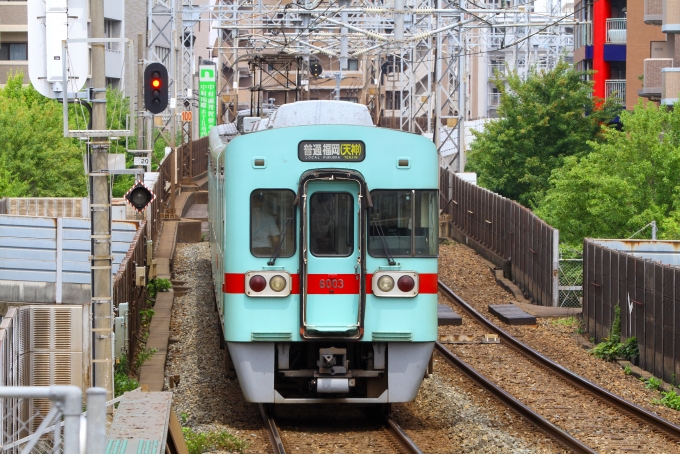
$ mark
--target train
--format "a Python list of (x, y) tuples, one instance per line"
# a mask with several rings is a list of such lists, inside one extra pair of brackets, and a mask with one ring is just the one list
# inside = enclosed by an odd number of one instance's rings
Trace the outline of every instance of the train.
[(300, 101), (278, 107), (268, 118), (244, 118), (234, 123), (214, 126), (209, 133), (209, 235), (216, 304), (220, 322), (220, 346), (224, 352), (225, 373), (237, 376), (246, 401), (259, 403), (388, 403), (413, 401), (426, 373), (437, 336), (437, 297), (439, 202), (438, 153), (432, 141), (420, 135), (374, 126), (367, 106), (343, 101)]

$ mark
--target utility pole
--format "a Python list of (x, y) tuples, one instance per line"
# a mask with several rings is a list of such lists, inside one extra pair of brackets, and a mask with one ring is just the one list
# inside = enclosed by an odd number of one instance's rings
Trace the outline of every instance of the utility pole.
[[(88, 147), (91, 219), (91, 249), (92, 343), (92, 368), (93, 386), (106, 389), (108, 401), (113, 399), (112, 326), (113, 321), (112, 298), (111, 223), (108, 159), (109, 145), (107, 137), (93, 137)], [(106, 115), (105, 60), (105, 43), (95, 41), (92, 45), (92, 129), (100, 131), (108, 129)], [(104, 0), (91, 0), (91, 31), (93, 39), (104, 39)]]

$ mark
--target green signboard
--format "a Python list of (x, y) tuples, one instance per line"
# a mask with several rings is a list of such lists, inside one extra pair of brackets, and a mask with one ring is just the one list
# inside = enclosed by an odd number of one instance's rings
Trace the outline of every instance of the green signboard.
[(216, 125), (217, 116), (216, 99), (216, 65), (199, 65), (199, 137), (203, 137), (208, 135), (211, 128)]

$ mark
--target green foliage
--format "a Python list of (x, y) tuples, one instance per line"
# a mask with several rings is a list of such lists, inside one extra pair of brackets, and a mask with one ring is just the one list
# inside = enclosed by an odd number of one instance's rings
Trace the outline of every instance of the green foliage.
[(639, 379), (645, 383), (645, 387), (646, 389), (659, 390), (662, 383), (662, 381), (661, 380), (656, 378), (657, 377), (650, 377), (649, 379), (641, 378)]
[[(559, 229), (561, 239), (571, 244), (582, 244), (583, 237), (606, 238), (627, 238), (653, 220), (657, 222), (659, 239), (679, 239), (680, 233), (680, 109), (673, 110), (640, 101), (632, 112), (624, 111), (619, 115), (624, 126), (622, 131), (611, 128), (602, 130), (602, 140), (590, 142), (591, 152), (586, 155), (572, 156), (565, 159), (564, 166), (555, 170), (550, 180), (552, 185), (537, 213), (549, 224)], [(651, 234), (648, 229), (644, 234)]]
[(655, 399), (651, 402), (654, 404), (660, 405), (676, 410), (680, 410), (680, 398), (675, 390), (665, 392), (661, 392), (662, 398), (660, 399)]
[(558, 64), (555, 69), (547, 72), (531, 72), (525, 81), (514, 71), (507, 76), (507, 86), (501, 78), (494, 80), (501, 93), (499, 119), (488, 123), (482, 133), (476, 133), (468, 157), (467, 170), (477, 172), (480, 185), (531, 208), (537, 207), (550, 187), (549, 179), (552, 171), (561, 167), (567, 157), (585, 155), (590, 149), (587, 142), (596, 138), (600, 130), (600, 123), (608, 121), (615, 116), (616, 107), (606, 102), (601, 109), (595, 109), (595, 100), (591, 97), (592, 82), (584, 80), (584, 72), (573, 71), (573, 66), (563, 61)]
[(140, 349), (136, 356), (134, 366), (137, 371), (148, 359), (149, 359), (159, 350), (155, 348), (149, 348), (143, 347), (145, 348)]
[(149, 308), (150, 309), (140, 310), (139, 312), (141, 320), (141, 325), (144, 326), (148, 325), (151, 321), (153, 316), (155, 315), (155, 311), (153, 309)]
[(207, 432), (198, 432), (188, 427), (183, 427), (182, 429), (186, 443), (188, 448), (189, 454), (202, 454), (206, 452), (218, 451), (222, 451), (244, 453), (248, 443), (231, 434), (225, 430), (215, 430)]
[(590, 350), (590, 353), (599, 358), (608, 361), (612, 361), (618, 358), (632, 359), (638, 356), (639, 352), (636, 337), (627, 338), (624, 343), (620, 342), (621, 333), (620, 328), (621, 322), (620, 309), (617, 305), (615, 308), (615, 318), (612, 324), (611, 333), (610, 337), (605, 339)]
[(632, 370), (629, 364), (626, 364), (625, 368), (624, 369), (624, 374), (626, 375), (630, 375), (632, 374)]
[(123, 355), (114, 367), (114, 397), (118, 397), (126, 392), (139, 388), (139, 384), (137, 380), (129, 376), (129, 369), (127, 357)]
[(163, 292), (169, 290), (172, 286), (171, 281), (165, 278), (155, 278), (157, 279), (150, 280), (147, 284), (147, 292), (148, 296), (152, 299), (156, 297), (159, 291)]
[(9, 75), (6, 86), (0, 90), (0, 161), (0, 196), (41, 197), (81, 197), (87, 194), (82, 155), (83, 149), (77, 140), (63, 138), (63, 117), (61, 104), (55, 100), (45, 98), (30, 86), (23, 87), (23, 74)]
[(579, 322), (579, 321), (576, 317), (570, 316), (572, 317), (562, 317), (551, 320), (550, 323), (553, 325), (557, 325), (570, 327), (574, 327), (578, 326)]

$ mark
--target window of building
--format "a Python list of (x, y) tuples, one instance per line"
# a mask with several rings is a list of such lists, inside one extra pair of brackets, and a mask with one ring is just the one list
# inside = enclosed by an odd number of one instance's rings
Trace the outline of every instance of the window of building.
[(351, 71), (357, 71), (359, 70), (358, 65), (358, 59), (348, 59), (348, 70)]
[(368, 249), (369, 254), (374, 257), (386, 257), (386, 247), (394, 257), (432, 257), (438, 255), (438, 191), (426, 190), (376, 190), (371, 192), (373, 206), (370, 212), (369, 222)]
[(342, 97), (341, 100), (344, 101), (355, 103), (358, 103), (358, 97)]
[(251, 253), (257, 257), (272, 257), (275, 253), (278, 246), (282, 241), (278, 257), (291, 257), (295, 252), (295, 224), (294, 215), (295, 211), (294, 202), (295, 195), (293, 191), (285, 190), (260, 189), (252, 192), (250, 198), (250, 245)]
[(27, 43), (0, 43), (0, 60), (27, 60)]

